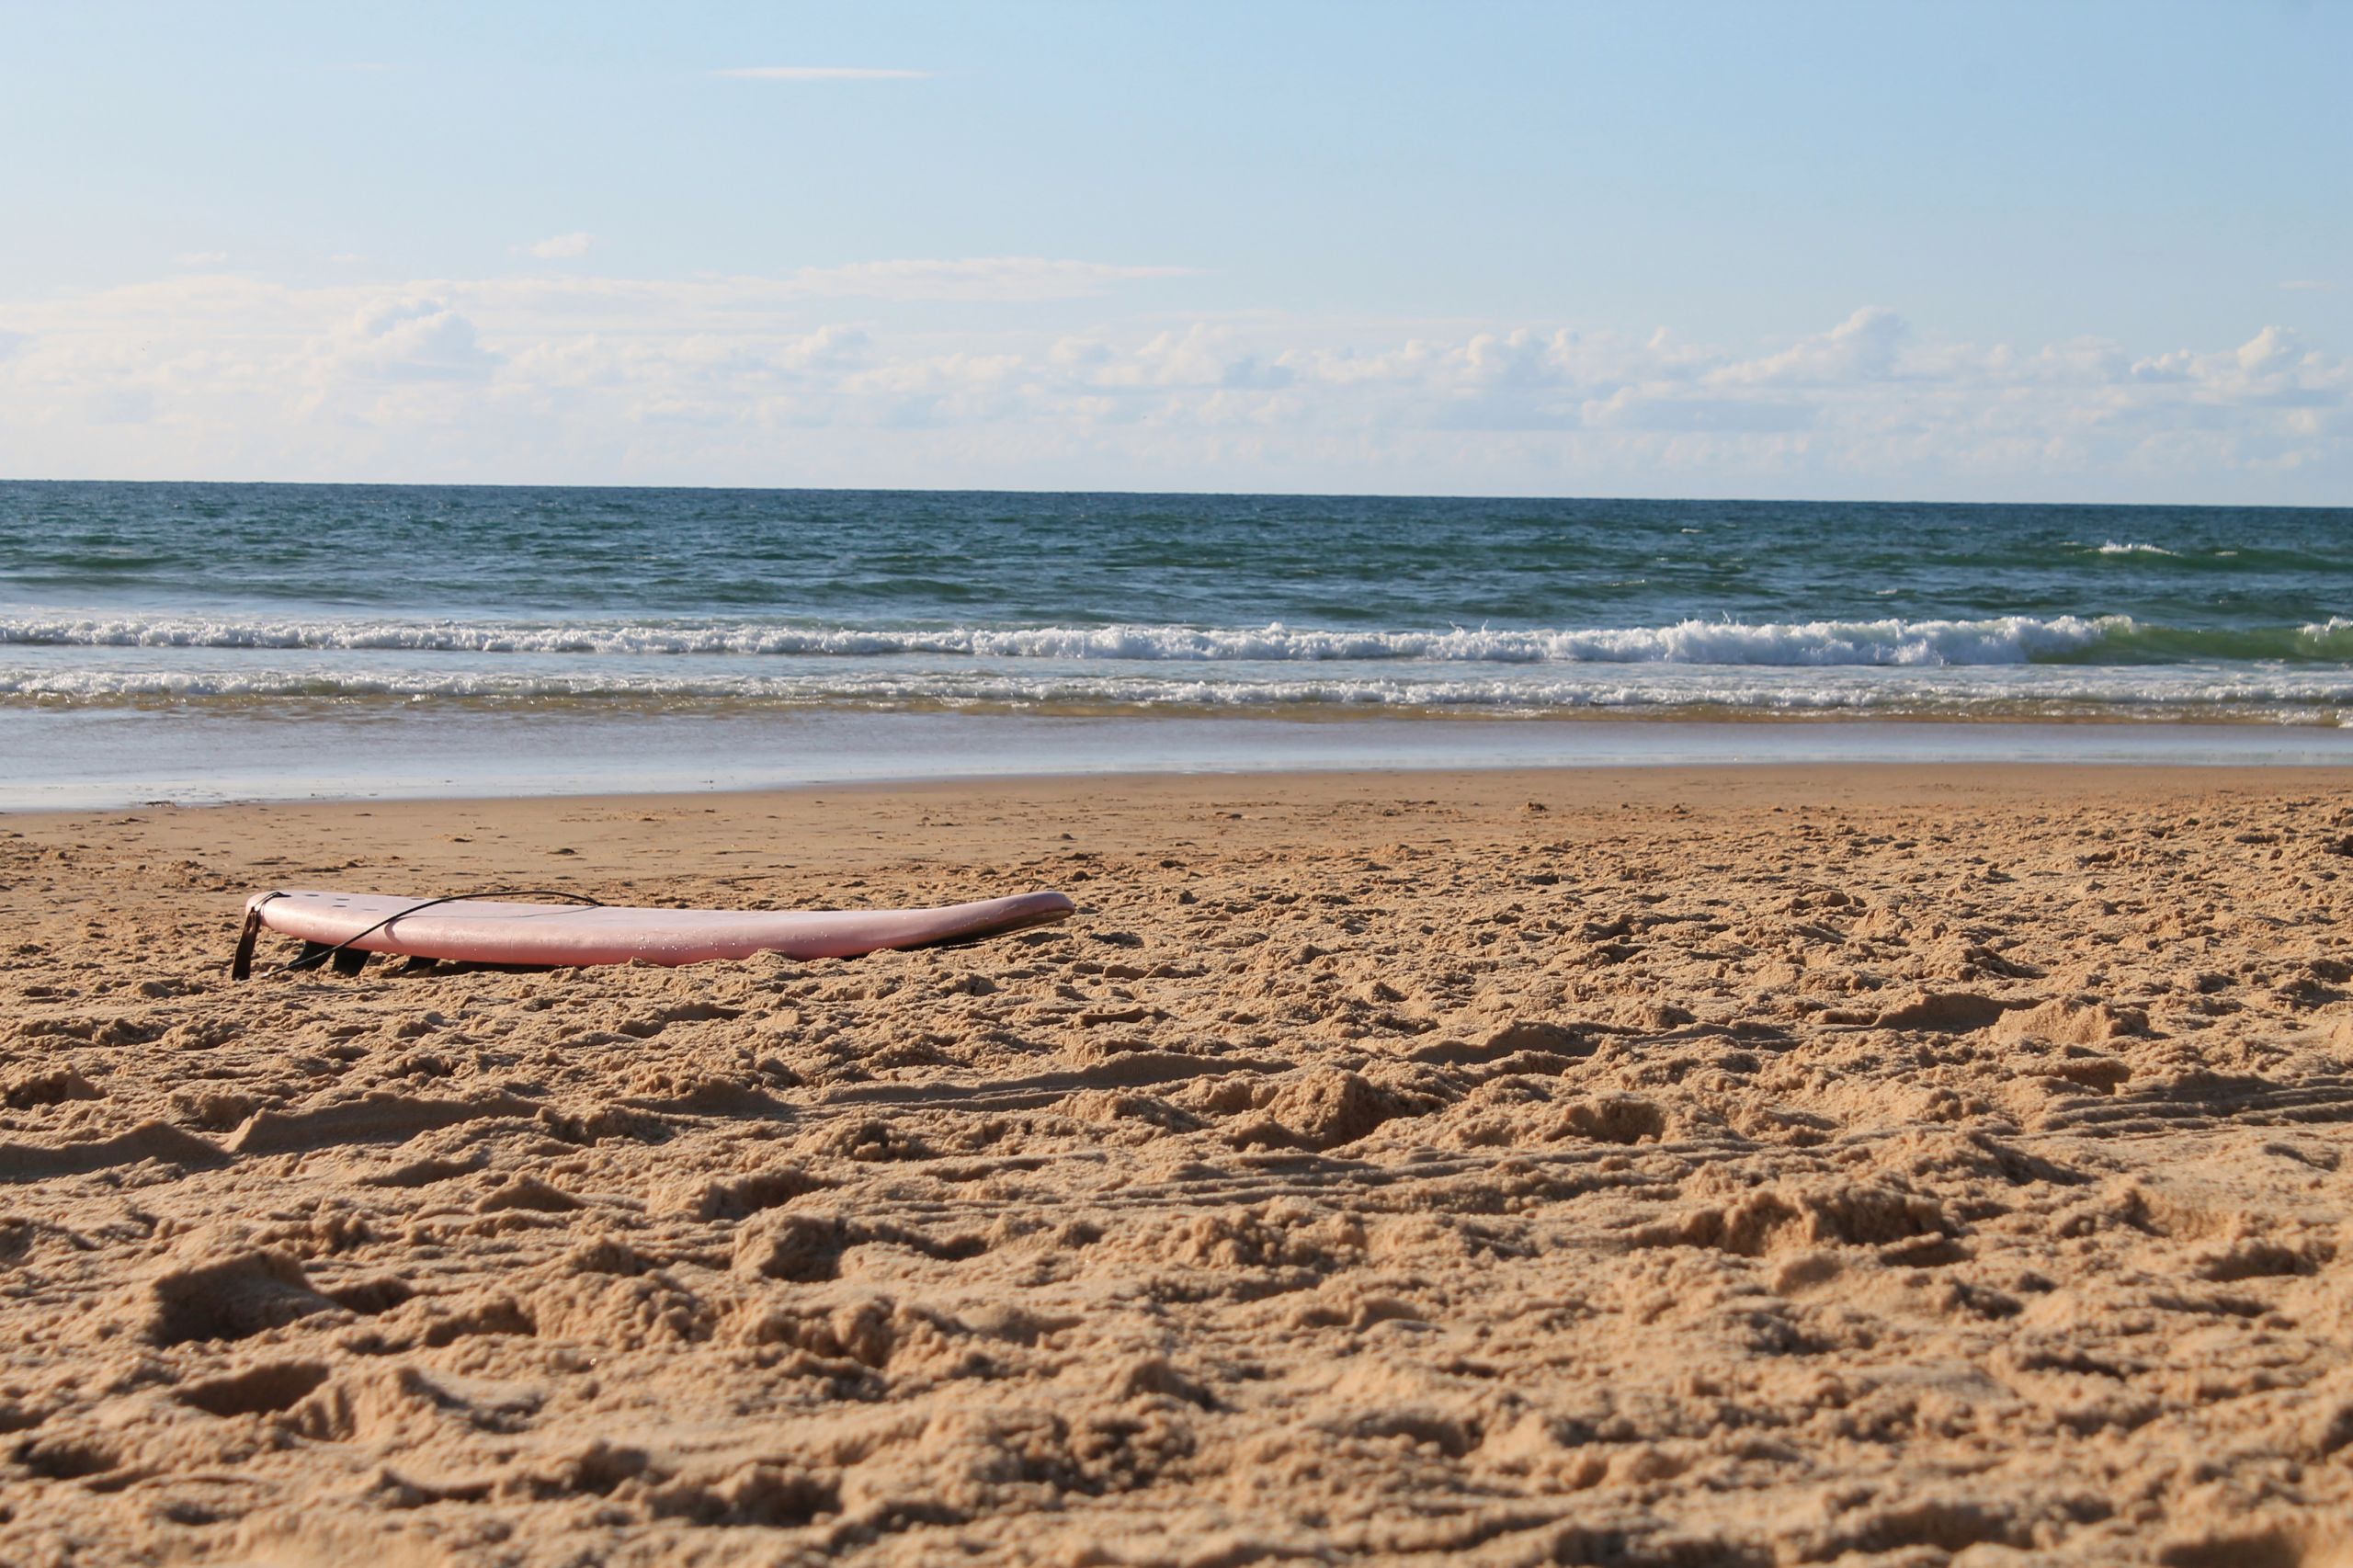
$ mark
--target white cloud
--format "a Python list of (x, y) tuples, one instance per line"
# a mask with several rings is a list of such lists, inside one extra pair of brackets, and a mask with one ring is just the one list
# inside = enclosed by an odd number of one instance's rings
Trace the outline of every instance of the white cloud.
[(1780, 385), (1824, 385), (1890, 377), (1909, 327), (1898, 314), (1882, 307), (1866, 306), (1827, 333), (1806, 337), (1776, 353), (1726, 366), (1712, 372), (1711, 380), (1722, 384)]
[(385, 381), (478, 381), (486, 377), (501, 358), (480, 347), (473, 324), (438, 298), (386, 297), (365, 306), (310, 347), (314, 370), (326, 380), (351, 377)]
[(2275, 325), (2268, 325), (2255, 337), (2236, 349), (2234, 357), (2243, 370), (2255, 374), (2283, 369), (2303, 359), (2304, 355), (2293, 333)]
[(937, 76), (937, 72), (913, 69), (828, 66), (761, 66), (722, 69), (712, 74), (722, 77), (779, 81), (852, 81), (926, 79)]
[(2323, 291), (2333, 290), (2336, 286), (2334, 281), (2306, 278), (2285, 280), (2279, 284), (2280, 290), (2301, 291)]
[(1058, 366), (1071, 368), (1097, 365), (1108, 362), (1111, 354), (1109, 347), (1099, 340), (1085, 337), (1073, 336), (1057, 339), (1048, 350), (1050, 361)]
[(2353, 485), (2353, 362), (2274, 324), (2223, 345), (2133, 347), (2099, 338), (1983, 344), (1952, 339), (1870, 307), (1824, 331), (1741, 347), (1550, 322), (1373, 322), (1260, 313), (1208, 319), (1103, 305), (1102, 298), (1180, 269), (1012, 257), (863, 263), (774, 276), (644, 279), (540, 276), (293, 288), (244, 275), (195, 274), (74, 296), (0, 301), (0, 471), (118, 475), (1658, 494), (1866, 494), (1996, 498), (2337, 500)]
[(546, 238), (526, 247), (529, 255), (543, 259), (575, 258), (585, 255), (596, 244), (595, 235), (585, 232), (575, 232)]
[(225, 265), (230, 259), (229, 252), (216, 250), (183, 253), (175, 257), (176, 265), (184, 267), (209, 267)]

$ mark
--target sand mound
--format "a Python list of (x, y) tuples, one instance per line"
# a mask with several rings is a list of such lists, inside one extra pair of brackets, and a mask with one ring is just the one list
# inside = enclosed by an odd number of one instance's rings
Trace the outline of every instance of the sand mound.
[(244, 1339), (313, 1314), (335, 1310), (336, 1303), (313, 1288), (299, 1260), (278, 1250), (240, 1250), (220, 1255), (199, 1246), (166, 1267), (145, 1287), (146, 1309), (140, 1325), (141, 1335), (154, 1346), (168, 1346), (194, 1340), (223, 1341)]
[(1995, 1027), (1995, 1038), (2010, 1040), (2035, 1039), (2063, 1044), (2095, 1047), (2145, 1029), (2145, 1021), (2122, 1013), (2105, 1004), (2080, 1005), (2063, 1000), (2055, 1000), (2005, 1015)]

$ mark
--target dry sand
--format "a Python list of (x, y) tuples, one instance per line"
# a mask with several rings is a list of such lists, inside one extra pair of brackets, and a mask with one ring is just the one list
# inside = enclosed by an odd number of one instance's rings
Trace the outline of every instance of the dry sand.
[[(2347, 1562), (2353, 1483), (2353, 956), (2345, 943), (2353, 796), (2345, 775), (2084, 768), (1512, 774), (1088, 781), (752, 796), (224, 809), (0, 819), (0, 1562), (297, 1563), (1004, 1562), (1235, 1564), (1280, 1559), (1625, 1563)], [(566, 885), (616, 902), (799, 905), (915, 903), (1060, 886), (1082, 903), (1071, 925), (957, 951), (665, 970), (225, 977), (241, 899), (304, 883), (425, 892), (490, 884)]]

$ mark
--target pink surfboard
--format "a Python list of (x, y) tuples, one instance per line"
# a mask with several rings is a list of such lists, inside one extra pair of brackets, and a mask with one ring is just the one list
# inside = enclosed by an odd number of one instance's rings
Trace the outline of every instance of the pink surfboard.
[(1041, 892), (936, 908), (885, 910), (774, 912), (577, 905), (466, 900), (426, 903), (428, 899), (299, 889), (259, 895), (249, 902), (242, 961), (258, 927), (266, 927), (326, 949), (348, 942), (350, 950), (460, 962), (560, 966), (613, 964), (637, 960), (669, 966), (773, 953), (794, 959), (839, 958), (971, 940), (1063, 920), (1075, 906), (1061, 892)]

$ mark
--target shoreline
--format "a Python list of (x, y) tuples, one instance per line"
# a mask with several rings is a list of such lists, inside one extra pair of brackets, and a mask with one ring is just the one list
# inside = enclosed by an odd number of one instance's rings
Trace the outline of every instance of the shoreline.
[(1237, 770), (1038, 771), (918, 778), (845, 778), (736, 787), (369, 797), (322, 796), (0, 810), (0, 823), (17, 828), (100, 827), (127, 822), (212, 822), (234, 828), (316, 818), (381, 819), (379, 828), (450, 815), (495, 816), (506, 825), (528, 825), (540, 811), (696, 812), (731, 817), (782, 807), (797, 813), (835, 801), (875, 808), (959, 801), (984, 806), (1008, 800), (1100, 810), (1108, 802), (1143, 799), (1200, 804), (1239, 796), (1262, 800), (1267, 790), (1319, 798), (1339, 791), (1410, 791), (1421, 798), (1462, 802), (1515, 802), (1572, 812), (1700, 798), (1723, 808), (1775, 803), (1801, 812), (1834, 802), (1881, 809), (1914, 801), (1964, 795), (2000, 800), (2064, 796), (2141, 799), (2353, 790), (2353, 772), (2337, 764), (2145, 763), (2103, 760), (1594, 763), (1552, 766), (1290, 767)]
[(389, 720), (312, 716), (294, 721), (182, 721), (145, 714), (76, 716), (63, 735), (40, 718), (0, 711), (0, 748), (14, 763), (0, 778), (0, 813), (265, 801), (529, 798), (961, 781), (968, 787), (1029, 777), (1266, 777), (1294, 772), (1391, 771), (1432, 774), (1532, 767), (1563, 770), (1692, 767), (1881, 766), (2353, 767), (2353, 729), (2239, 724), (1802, 719), (1716, 721), (1175, 718), (1135, 719), (835, 712), (585, 722), (573, 715), (434, 714)]

